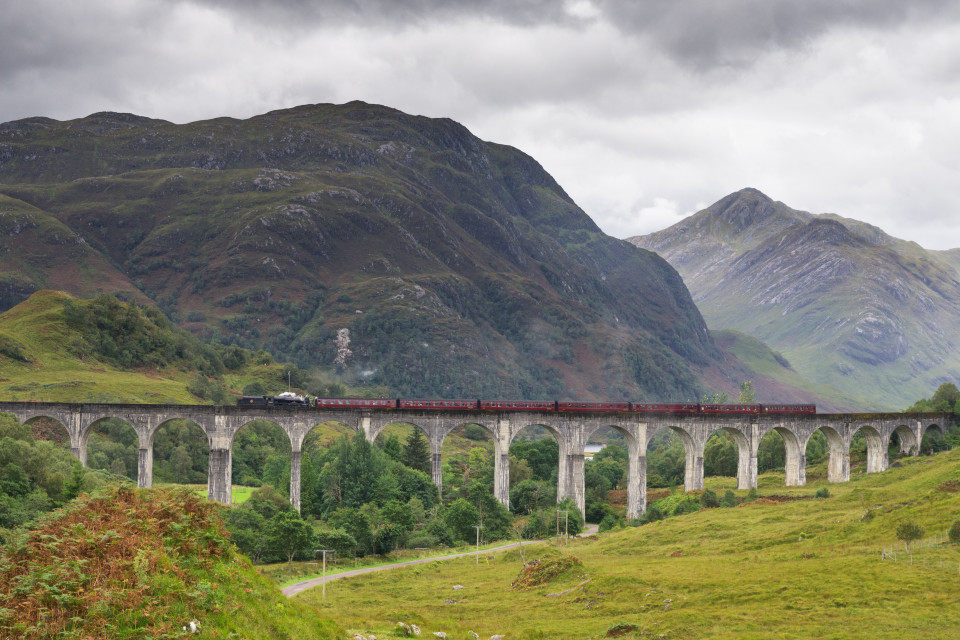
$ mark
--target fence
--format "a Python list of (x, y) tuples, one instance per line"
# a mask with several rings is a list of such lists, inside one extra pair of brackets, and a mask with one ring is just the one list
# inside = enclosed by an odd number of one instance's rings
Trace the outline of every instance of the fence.
[(883, 548), (880, 559), (884, 561), (902, 562), (908, 564), (947, 570), (951, 572), (955, 570), (960, 574), (960, 560), (957, 553), (958, 547), (950, 544), (947, 532), (943, 532), (910, 543), (909, 550), (906, 543), (898, 542), (892, 546)]

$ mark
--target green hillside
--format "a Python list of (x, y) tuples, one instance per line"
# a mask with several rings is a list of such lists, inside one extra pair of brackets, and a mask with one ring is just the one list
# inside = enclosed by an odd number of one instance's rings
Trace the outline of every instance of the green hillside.
[(182, 490), (142, 490), (114, 486), (91, 496), (81, 497), (63, 510), (49, 515), (0, 551), (0, 639), (125, 638), (165, 638), (186, 637), (183, 627), (195, 621), (203, 638), (291, 639), (343, 637), (337, 626), (298, 603), (285, 601), (275, 586), (257, 574), (246, 559), (236, 553), (217, 513), (222, 508)]
[(767, 402), (775, 398), (790, 397), (817, 404), (819, 411), (824, 412), (848, 410), (871, 405), (871, 401), (864, 398), (850, 395), (832, 387), (813, 384), (798, 373), (783, 355), (770, 349), (766, 344), (753, 337), (734, 330), (718, 330), (710, 332), (715, 342), (721, 349), (731, 353), (753, 373), (744, 377), (757, 380), (754, 384), (756, 395), (760, 402)]
[(111, 297), (77, 301), (63, 292), (40, 291), (0, 316), (0, 397), (4, 400), (74, 402), (92, 401), (195, 404), (217, 401), (231, 403), (247, 383), (259, 382), (272, 392), (286, 389), (287, 366), (275, 363), (268, 354), (255, 354), (235, 348), (204, 344), (194, 336), (174, 326), (157, 310), (119, 302)]
[[(344, 580), (328, 585), (325, 603), (316, 589), (294, 597), (350, 629), (386, 638), (397, 621), (419, 624), (427, 635), (439, 630), (456, 639), (474, 630), (481, 638), (503, 633), (508, 638), (583, 638), (616, 637), (767, 639), (772, 638), (947, 638), (960, 626), (960, 610), (956, 606), (960, 546), (949, 544), (946, 534), (960, 514), (960, 449), (930, 457), (904, 459), (902, 467), (867, 476), (858, 466), (849, 483), (829, 485), (829, 498), (814, 499), (814, 493), (827, 488), (824, 469), (808, 470), (808, 487), (784, 488), (782, 474), (770, 473), (760, 477), (760, 499), (731, 508), (707, 509), (573, 543), (562, 551), (578, 560), (552, 579), (549, 564), (541, 565), (546, 582), (532, 588), (510, 588), (522, 568), (520, 552), (470, 558)], [(926, 530), (909, 555), (896, 537), (899, 525), (912, 522)], [(525, 560), (557, 557), (560, 553), (553, 544), (525, 548)], [(734, 486), (733, 479), (712, 478), (707, 485), (718, 493)]]

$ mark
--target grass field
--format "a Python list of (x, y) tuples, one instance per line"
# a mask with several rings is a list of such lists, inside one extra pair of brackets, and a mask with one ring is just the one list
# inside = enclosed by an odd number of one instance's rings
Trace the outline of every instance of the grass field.
[[(232, 504), (241, 504), (247, 500), (256, 488), (234, 485), (232, 486), (231, 501)], [(186, 485), (157, 483), (154, 486), (158, 488), (167, 487), (183, 487), (192, 490), (202, 497), (206, 498), (207, 492), (207, 486), (202, 484)]]
[[(941, 536), (960, 515), (960, 449), (934, 456), (904, 460), (903, 467), (876, 474), (855, 473), (849, 483), (829, 485), (830, 498), (813, 500), (815, 491), (828, 485), (815, 471), (807, 487), (784, 488), (781, 473), (761, 476), (761, 499), (732, 508), (711, 509), (575, 542), (563, 551), (548, 543), (525, 549), (526, 559), (569, 553), (579, 558), (583, 565), (540, 587), (520, 591), (510, 588), (522, 566), (519, 550), (482, 556), (479, 568), (473, 558), (445, 561), (331, 583), (323, 603), (316, 588), (298, 598), (353, 631), (390, 639), (396, 621), (418, 623), (427, 635), (440, 630), (452, 638), (466, 638), (469, 630), (484, 638), (497, 633), (509, 638), (598, 638), (623, 631), (622, 637), (685, 638), (951, 638), (960, 634), (960, 548), (946, 544), (919, 545), (908, 555), (895, 537), (898, 524), (909, 520), (925, 527), (927, 537)], [(720, 492), (734, 485), (734, 479), (712, 478), (707, 485)], [(897, 550), (897, 561), (880, 559), (884, 550)]]

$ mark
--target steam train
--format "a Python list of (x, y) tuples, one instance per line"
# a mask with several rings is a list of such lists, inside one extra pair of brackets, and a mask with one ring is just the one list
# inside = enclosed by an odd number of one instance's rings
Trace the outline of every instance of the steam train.
[(297, 406), (328, 410), (335, 409), (419, 410), (428, 411), (475, 411), (484, 412), (517, 411), (571, 413), (648, 413), (721, 414), (803, 414), (816, 413), (816, 406), (811, 404), (723, 404), (610, 402), (512, 401), (471, 399), (443, 400), (389, 398), (313, 398), (285, 392), (276, 396), (245, 396), (237, 400), (237, 405), (243, 407), (282, 406)]

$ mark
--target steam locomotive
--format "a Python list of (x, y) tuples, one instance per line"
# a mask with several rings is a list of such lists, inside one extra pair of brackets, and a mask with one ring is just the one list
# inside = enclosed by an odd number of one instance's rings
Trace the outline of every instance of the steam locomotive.
[(242, 407), (275, 406), (288, 406), (311, 407), (322, 410), (342, 409), (414, 410), (455, 412), (466, 411), (490, 412), (515, 411), (572, 413), (652, 413), (717, 414), (803, 414), (816, 413), (816, 406), (811, 404), (722, 404), (674, 403), (594, 402), (525, 401), (513, 401), (470, 399), (444, 400), (389, 398), (311, 398), (288, 392), (274, 396), (245, 396), (237, 400), (237, 405)]

